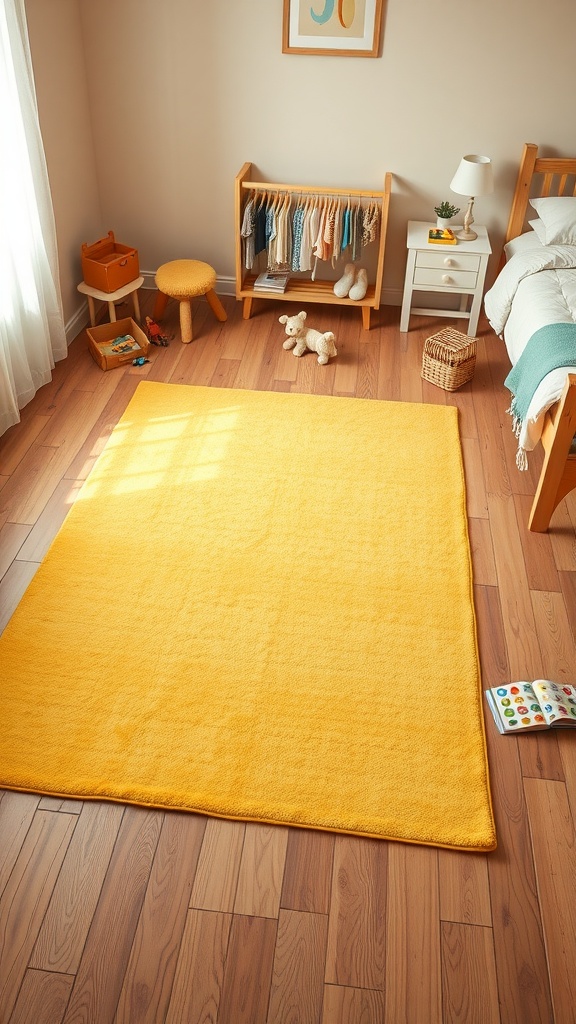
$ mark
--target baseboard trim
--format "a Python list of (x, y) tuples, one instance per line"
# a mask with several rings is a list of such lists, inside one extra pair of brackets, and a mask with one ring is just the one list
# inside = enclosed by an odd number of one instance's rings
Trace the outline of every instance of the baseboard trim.
[[(70, 345), (73, 340), (89, 323), (88, 301), (84, 300), (65, 326), (67, 344)], [(220, 295), (235, 297), (236, 291), (235, 278), (230, 276), (221, 276), (217, 278), (216, 291)], [(398, 289), (385, 289), (382, 294), (381, 305), (401, 306), (402, 302), (402, 291)], [(150, 290), (156, 290), (155, 271), (141, 270), (141, 275), (145, 278), (141, 289)]]

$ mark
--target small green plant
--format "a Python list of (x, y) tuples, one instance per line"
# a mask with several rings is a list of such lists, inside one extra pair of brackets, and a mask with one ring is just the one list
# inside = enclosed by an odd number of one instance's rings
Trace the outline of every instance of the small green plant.
[(442, 201), (439, 205), (434, 208), (436, 215), (443, 219), (449, 219), (455, 216), (461, 210), (447, 201)]

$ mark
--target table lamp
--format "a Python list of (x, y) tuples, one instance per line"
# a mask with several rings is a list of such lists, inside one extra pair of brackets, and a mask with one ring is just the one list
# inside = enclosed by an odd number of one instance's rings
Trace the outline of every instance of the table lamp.
[(468, 196), (468, 205), (464, 220), (463, 230), (456, 234), (457, 238), (464, 241), (471, 241), (477, 238), (477, 233), (471, 229), (471, 225), (474, 221), (472, 213), (475, 197), (486, 195), (494, 191), (492, 164), (490, 158), (486, 156), (474, 154), (468, 154), (462, 158), (450, 185), (450, 189), (459, 195)]

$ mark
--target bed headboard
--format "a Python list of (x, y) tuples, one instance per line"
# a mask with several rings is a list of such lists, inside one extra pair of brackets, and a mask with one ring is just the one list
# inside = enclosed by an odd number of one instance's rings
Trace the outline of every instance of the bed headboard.
[[(538, 146), (528, 142), (524, 147), (505, 238), (505, 243), (523, 233), (526, 228), (528, 202), (530, 198), (545, 196), (576, 196), (576, 158), (538, 158)], [(533, 210), (533, 217), (537, 216)]]

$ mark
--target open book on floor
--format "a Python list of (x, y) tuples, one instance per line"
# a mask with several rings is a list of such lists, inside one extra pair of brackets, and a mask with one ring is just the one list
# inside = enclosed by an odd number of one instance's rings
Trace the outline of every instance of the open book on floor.
[(576, 687), (572, 685), (557, 683), (542, 678), (531, 682), (521, 681), (499, 685), (485, 691), (488, 704), (492, 712), (498, 730), (503, 734), (567, 727), (576, 728)]

